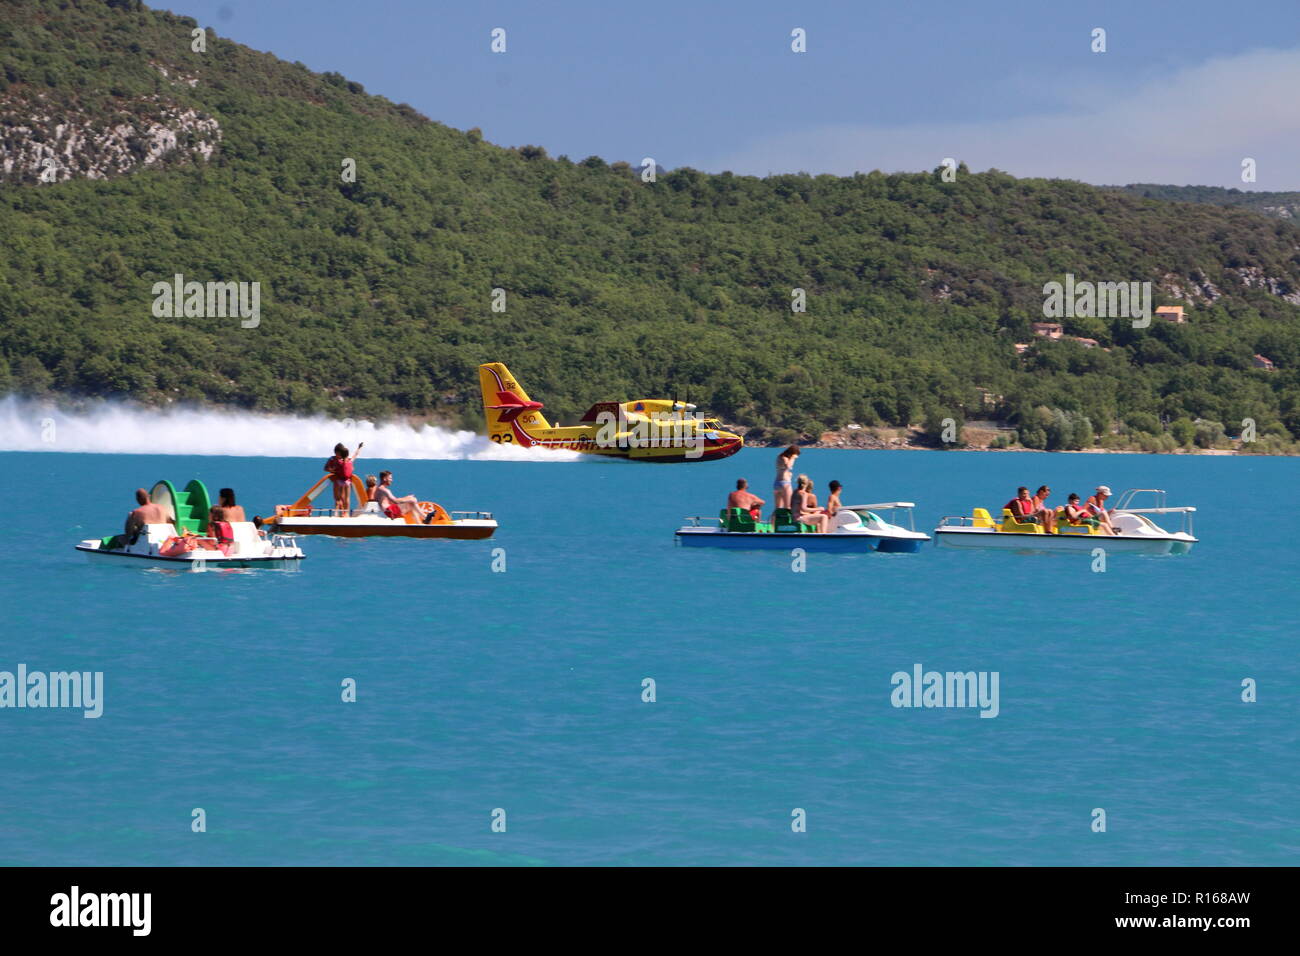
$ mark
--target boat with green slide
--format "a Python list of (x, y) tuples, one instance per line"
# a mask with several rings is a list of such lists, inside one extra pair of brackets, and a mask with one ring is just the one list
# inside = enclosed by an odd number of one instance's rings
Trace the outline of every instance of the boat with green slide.
[(179, 492), (169, 480), (158, 481), (149, 493), (150, 501), (161, 508), (165, 521), (145, 524), (132, 535), (119, 534), (81, 541), (75, 548), (95, 561), (106, 557), (170, 564), (190, 571), (219, 567), (249, 568), (254, 567), (293, 568), (305, 557), (294, 535), (281, 533), (268, 536), (249, 521), (214, 522), (215, 534), (209, 534), (209, 518), (212, 505), (208, 490), (200, 480), (194, 478)]

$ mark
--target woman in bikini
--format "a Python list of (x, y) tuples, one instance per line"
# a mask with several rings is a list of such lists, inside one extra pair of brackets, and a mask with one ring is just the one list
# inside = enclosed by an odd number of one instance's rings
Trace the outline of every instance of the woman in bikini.
[(793, 466), (801, 451), (794, 445), (788, 447), (778, 455), (776, 462), (776, 477), (774, 483), (774, 509), (791, 508), (793, 491), (792, 482)]

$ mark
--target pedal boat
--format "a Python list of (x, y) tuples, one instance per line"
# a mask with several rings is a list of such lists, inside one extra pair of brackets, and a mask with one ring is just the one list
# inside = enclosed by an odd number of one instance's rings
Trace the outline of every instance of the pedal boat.
[(360, 477), (353, 475), (349, 499), (351, 506), (351, 493), (355, 492), (362, 506), (342, 513), (332, 508), (313, 508), (313, 501), (330, 486), (330, 475), (325, 475), (292, 505), (277, 505), (274, 516), (265, 519), (266, 526), (285, 532), (343, 537), (404, 537), (409, 538), (482, 539), (490, 538), (499, 526), (491, 513), (480, 511), (460, 511), (448, 512), (435, 502), (419, 502), (429, 515), (429, 519), (423, 523), (415, 514), (404, 514), (397, 518), (391, 518), (384, 514), (375, 503), (365, 501), (365, 487)]
[(295, 568), (305, 556), (292, 534), (276, 534), (263, 537), (252, 522), (230, 522), (233, 542), (222, 548), (216, 539), (202, 534), (208, 520), (210, 498), (204, 485), (195, 478), (179, 493), (169, 480), (157, 482), (151, 492), (151, 500), (162, 506), (168, 519), (166, 523), (148, 524), (129, 542), (124, 534), (84, 540), (75, 546), (93, 561), (111, 558), (168, 564), (184, 570), (203, 570), (219, 568)]
[[(684, 519), (689, 522), (676, 532), (676, 541), (683, 546), (789, 550), (796, 547), (819, 552), (856, 552), (915, 553), (931, 537), (915, 530), (912, 509), (916, 506), (908, 501), (842, 506), (834, 517), (831, 530), (824, 533), (817, 532), (814, 525), (795, 523), (789, 509), (776, 509), (773, 523), (755, 522), (748, 513), (739, 508), (723, 509), (717, 518), (694, 516)], [(878, 511), (901, 512), (909, 527), (883, 520)]]
[[(1060, 551), (1089, 552), (1098, 547), (1109, 553), (1128, 553), (1148, 555), (1187, 554), (1197, 541), (1192, 532), (1192, 516), (1196, 507), (1166, 507), (1166, 492), (1159, 489), (1128, 489), (1119, 496), (1111, 515), (1111, 524), (1118, 533), (1111, 535), (1085, 524), (1069, 524), (1058, 518), (1054, 533), (1047, 534), (1038, 523), (1021, 523), (1004, 508), (1000, 522), (994, 521), (987, 510), (975, 507), (970, 516), (944, 516), (934, 533), (936, 543), (950, 548), (989, 548), (1020, 551)], [(1176, 532), (1168, 532), (1150, 519), (1147, 515), (1181, 515), (1183, 528)], [(1152, 507), (1137, 508), (1131, 505), (1141, 495), (1152, 495), (1155, 503)]]

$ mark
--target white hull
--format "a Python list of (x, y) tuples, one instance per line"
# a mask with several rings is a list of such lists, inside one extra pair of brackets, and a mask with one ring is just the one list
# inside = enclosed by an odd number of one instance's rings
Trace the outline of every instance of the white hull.
[(249, 521), (231, 523), (234, 540), (225, 550), (204, 547), (176, 554), (162, 554), (169, 541), (175, 538), (176, 530), (172, 524), (153, 524), (146, 526), (133, 543), (115, 547), (104, 547), (104, 539), (87, 539), (76, 545), (76, 549), (93, 562), (109, 559), (120, 562), (165, 564), (181, 570), (204, 570), (220, 568), (294, 568), (305, 556), (293, 536), (276, 534), (264, 539)]
[(943, 546), (953, 548), (1051, 552), (1073, 552), (1090, 553), (1098, 547), (1108, 553), (1127, 553), (1147, 555), (1162, 555), (1187, 553), (1196, 542), (1195, 538), (1181, 533), (1162, 536), (1142, 535), (1084, 535), (1005, 532), (982, 528), (941, 528), (935, 530), (934, 536), (937, 543)]

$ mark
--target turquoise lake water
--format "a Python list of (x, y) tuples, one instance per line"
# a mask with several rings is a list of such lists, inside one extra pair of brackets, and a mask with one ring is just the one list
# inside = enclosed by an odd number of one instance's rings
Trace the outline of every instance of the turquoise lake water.
[[(134, 488), (161, 478), (235, 487), (250, 514), (293, 499), (317, 477), (326, 449), (315, 459), (8, 453), (0, 575), (0, 669), (104, 671), (104, 716), (93, 720), (71, 710), (0, 709), (0, 864), (944, 864), (1295, 865), (1300, 853), (1300, 667), (1297, 601), (1300, 554), (1287, 512), (1300, 475), (1298, 459), (934, 452), (805, 451), (797, 470), (846, 484), (845, 501), (915, 500), (918, 529), (930, 531), (940, 515), (1002, 505), (1020, 483), (1086, 494), (1098, 484), (1168, 488), (1171, 504), (1197, 504), (1197, 547), (1186, 557), (1111, 556), (1105, 573), (1093, 573), (1089, 555), (1029, 555), (924, 549), (917, 555), (809, 555), (806, 572), (794, 573), (788, 553), (675, 548), (673, 534), (683, 515), (715, 513), (739, 474), (769, 498), (773, 451), (752, 449), (724, 462), (659, 467), (612, 462), (391, 461), (398, 491), (496, 513), (502, 527), (490, 542), (301, 539), (308, 556), (300, 570), (190, 573), (89, 560), (71, 549), (78, 540), (119, 530)], [(891, 674), (924, 669), (999, 672), (1000, 715), (983, 720), (974, 709), (895, 709)], [(1241, 702), (1244, 678), (1258, 681), (1258, 703)], [(358, 702), (340, 701), (343, 679), (356, 679)], [(193, 808), (206, 811), (207, 833), (191, 832)], [(793, 809), (806, 810), (807, 833), (791, 832)], [(1107, 832), (1091, 831), (1093, 808), (1106, 810)], [(506, 810), (506, 833), (491, 832), (493, 809)], [(505, 548), (506, 572), (493, 572), (493, 548)], [(657, 701), (641, 701), (645, 677), (656, 681)]]

